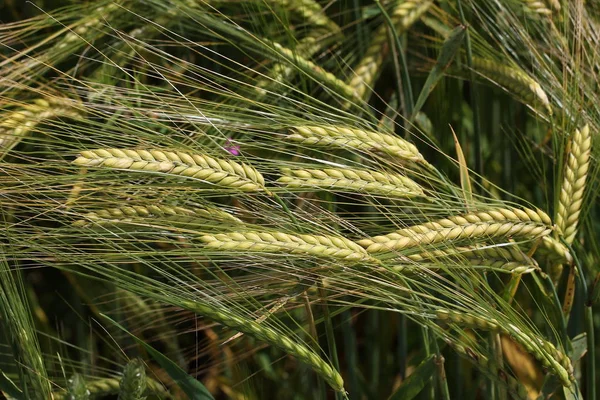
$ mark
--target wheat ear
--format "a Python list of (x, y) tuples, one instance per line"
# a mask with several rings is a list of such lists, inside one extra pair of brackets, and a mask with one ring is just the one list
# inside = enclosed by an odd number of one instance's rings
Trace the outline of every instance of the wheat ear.
[(247, 165), (228, 160), (218, 159), (204, 155), (183, 153), (178, 151), (127, 149), (100, 149), (94, 150), (82, 151), (79, 157), (73, 162), (77, 165), (91, 167), (105, 167), (119, 169), (125, 169), (142, 172), (159, 172), (174, 175), (199, 179), (211, 183), (244, 191), (256, 191), (265, 190), (263, 176), (255, 169)]
[(476, 352), (472, 349), (461, 344), (455, 343), (449, 340), (446, 340), (447, 344), (460, 356), (472, 362), (478, 370), (488, 378), (506, 388), (514, 399), (523, 400), (527, 400), (529, 399), (527, 390), (517, 379), (502, 368), (492, 359), (490, 359), (480, 353)]
[(9, 114), (0, 121), (0, 157), (17, 145), (22, 138), (30, 134), (38, 124), (50, 119), (63, 117), (70, 118), (80, 118), (82, 114), (72, 107), (72, 103), (65, 99), (47, 98), (49, 99), (36, 99), (30, 104), (24, 105), (20, 109)]
[(520, 249), (515, 246), (486, 246), (478, 247), (473, 246), (469, 247), (459, 247), (441, 250), (434, 250), (412, 255), (404, 256), (394, 260), (409, 264), (404, 266), (410, 270), (411, 264), (418, 263), (418, 265), (412, 267), (417, 269), (425, 262), (432, 262), (430, 269), (434, 269), (437, 262), (443, 263), (448, 260), (458, 263), (465, 261), (471, 265), (487, 267), (502, 272), (518, 274), (523, 274), (530, 273), (539, 269), (537, 262), (532, 258), (523, 253)]
[[(348, 86), (354, 89), (356, 97), (366, 99), (370, 93), (371, 89), (379, 74), (384, 61), (389, 52), (388, 37), (388, 24), (383, 22), (374, 34), (365, 55), (354, 69), (354, 73), (348, 82)], [(392, 22), (397, 33), (400, 34), (408, 30), (433, 3), (431, 0), (408, 0), (399, 3), (393, 10), (390, 15)]]
[(214, 321), (274, 346), (308, 365), (327, 382), (334, 389), (338, 391), (343, 391), (344, 383), (341, 375), (326, 362), (316, 353), (305, 345), (279, 333), (267, 326), (262, 325), (250, 319), (240, 317), (223, 310), (218, 309), (208, 304), (203, 304), (191, 301), (187, 301), (179, 304), (181, 307), (204, 316)]
[(129, 361), (124, 370), (119, 385), (120, 389), (119, 391), (118, 400), (143, 400), (143, 395), (146, 389), (146, 376), (145, 367), (142, 361), (138, 359), (134, 359)]
[(358, 241), (369, 253), (374, 253), (412, 248), (435, 243), (480, 238), (485, 240), (496, 237), (520, 237), (535, 238), (547, 235), (552, 231), (552, 224), (550, 219), (542, 210), (500, 208), (493, 210), (471, 213), (461, 216), (455, 216), (428, 223), (413, 226), (388, 234)]
[(281, 232), (234, 232), (211, 235), (204, 235), (199, 238), (208, 248), (220, 251), (275, 252), (286, 252), (294, 254), (301, 253), (321, 257), (330, 257), (354, 262), (363, 261), (371, 261), (376, 262), (376, 260), (370, 257), (365, 250), (355, 243), (343, 237), (310, 235), (303, 234), (297, 235), (292, 235)]
[(581, 130), (576, 129), (574, 134), (570, 142), (570, 150), (567, 156), (556, 216), (556, 224), (559, 231), (563, 236), (566, 242), (570, 244), (573, 242), (577, 233), (577, 227), (582, 205), (587, 176), (590, 164), (590, 159), (592, 139), (590, 133), (589, 126), (585, 125)]
[(182, 207), (162, 205), (148, 205), (144, 206), (140, 205), (126, 206), (115, 208), (104, 209), (89, 213), (84, 215), (84, 219), (73, 222), (73, 226), (86, 226), (92, 224), (102, 225), (114, 223), (124, 223), (132, 221), (135, 218), (168, 218), (171, 220), (178, 220), (190, 223), (196, 218), (211, 220), (217, 220), (235, 223), (243, 223), (240, 219), (224, 211), (217, 208), (205, 208), (207, 209), (195, 208), (191, 209)]
[(476, 71), (521, 97), (525, 101), (533, 103), (539, 102), (543, 105), (549, 114), (552, 114), (552, 108), (549, 99), (539, 83), (522, 70), (513, 67), (502, 65), (495, 61), (474, 57), (472, 66)]
[(450, 310), (441, 309), (436, 311), (436, 315), (439, 320), (455, 324), (463, 328), (479, 329), (507, 335), (520, 344), (546, 367), (552, 370), (557, 377), (559, 377), (564, 386), (569, 387), (573, 379), (573, 368), (570, 360), (564, 353), (560, 351), (550, 342), (539, 337), (532, 337), (513, 324), (511, 323), (503, 324), (494, 318), (486, 318)]
[(285, 176), (280, 177), (277, 182), (284, 184), (289, 187), (294, 188), (307, 188), (334, 189), (373, 194), (379, 194), (388, 196), (407, 197), (424, 196), (422, 188), (412, 180), (404, 176), (397, 174), (391, 174), (374, 171), (359, 170), (351, 169), (336, 169), (332, 168), (324, 169), (304, 169), (294, 170), (287, 168), (283, 168), (282, 172)]
[(339, 126), (296, 126), (290, 129), (294, 132), (285, 138), (305, 144), (322, 145), (328, 146), (332, 145), (337, 146), (362, 150), (377, 150), (406, 160), (425, 163), (423, 156), (421, 155), (415, 145), (399, 137), (378, 132)]
[[(89, 394), (93, 398), (100, 398), (104, 396), (120, 394), (120, 385), (121, 379), (115, 378), (107, 378), (105, 379), (100, 379), (86, 382), (86, 388)], [(167, 398), (171, 398), (171, 396), (162, 384), (151, 378), (146, 377), (146, 394), (152, 394), (157, 397), (162, 399)], [(69, 393), (64, 393), (54, 392), (52, 395), (53, 400), (72, 400)]]

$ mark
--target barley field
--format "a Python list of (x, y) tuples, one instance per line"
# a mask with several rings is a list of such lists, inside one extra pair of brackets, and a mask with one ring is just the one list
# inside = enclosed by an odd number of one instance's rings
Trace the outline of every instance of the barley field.
[(12, 400), (274, 399), (357, 400), (386, 399), (594, 400), (599, 398), (595, 328), (600, 328), (600, 179), (598, 166), (600, 121), (600, 0), (321, 0), (0, 0), (0, 263), (0, 395)]

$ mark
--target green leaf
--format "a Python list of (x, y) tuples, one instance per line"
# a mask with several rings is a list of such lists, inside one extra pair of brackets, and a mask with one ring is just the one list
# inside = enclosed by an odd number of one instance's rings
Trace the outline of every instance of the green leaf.
[(466, 160), (460, 144), (454, 130), (452, 130), (457, 155), (457, 159), (459, 164), (460, 172), (460, 180), (461, 186), (463, 193), (464, 198), (467, 209), (473, 204), (472, 187), (470, 181), (469, 172)]
[(182, 369), (177, 364), (145, 342), (129, 332), (122, 326), (107, 316), (103, 314), (101, 315), (108, 320), (114, 325), (128, 334), (149, 353), (177, 384), (188, 397), (191, 400), (214, 400), (214, 398), (203, 384), (188, 374)]
[(432, 376), (435, 371), (435, 354), (432, 354), (422, 361), (416, 369), (387, 400), (410, 400), (417, 396), (430, 381)]
[(584, 356), (587, 351), (587, 335), (585, 332), (578, 335), (572, 339), (571, 343), (572, 349), (570, 353), (570, 357), (573, 362), (580, 360)]
[(437, 84), (444, 74), (444, 73), (451, 63), (455, 55), (460, 48), (466, 33), (466, 26), (460, 25), (453, 30), (445, 41), (440, 51), (437, 61), (435, 65), (429, 74), (416, 102), (415, 106), (412, 112), (413, 120), (415, 115), (418, 113)]
[(17, 400), (24, 400), (23, 393), (7, 375), (2, 371), (0, 371), (0, 391), (2, 392), (10, 398)]

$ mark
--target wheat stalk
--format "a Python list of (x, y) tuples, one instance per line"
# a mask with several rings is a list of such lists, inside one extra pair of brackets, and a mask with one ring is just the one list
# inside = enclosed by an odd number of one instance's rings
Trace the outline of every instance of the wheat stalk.
[(335, 189), (373, 194), (379, 194), (389, 196), (407, 197), (424, 196), (422, 188), (412, 180), (404, 176), (397, 174), (391, 174), (373, 171), (350, 169), (336, 169), (332, 168), (322, 169), (304, 169), (294, 170), (287, 168), (283, 168), (282, 172), (285, 176), (280, 177), (277, 182), (284, 184), (289, 187), (294, 188), (306, 188)]
[(118, 400), (141, 400), (146, 399), (142, 397), (146, 389), (146, 378), (145, 367), (142, 361), (138, 359), (134, 359), (129, 361), (125, 368), (119, 384), (119, 391)]
[(552, 114), (552, 108), (549, 99), (539, 83), (522, 70), (514, 67), (503, 65), (495, 61), (474, 57), (472, 61), (473, 68), (478, 72), (510, 91), (519, 95), (522, 99), (532, 103), (541, 103), (546, 109), (549, 114)]
[(73, 222), (73, 226), (86, 226), (92, 224), (102, 225), (114, 223), (120, 223), (129, 222), (136, 218), (168, 218), (171, 220), (179, 220), (187, 222), (191, 222), (195, 218), (199, 218), (211, 220), (218, 220), (236, 223), (243, 223), (240, 219), (224, 211), (217, 208), (205, 208), (207, 209), (195, 208), (191, 209), (182, 207), (162, 205), (148, 205), (144, 206), (140, 205), (126, 206), (99, 210), (85, 214), (84, 219)]
[(462, 357), (472, 362), (476, 367), (480, 371), (488, 378), (501, 385), (507, 389), (514, 399), (525, 400), (529, 400), (527, 389), (517, 379), (502, 368), (492, 359), (488, 358), (482, 354), (474, 351), (473, 349), (451, 341), (446, 339), (447, 344), (458, 354)]
[(415, 145), (399, 137), (394, 136), (378, 132), (347, 127), (335, 126), (296, 126), (290, 129), (294, 132), (285, 138), (291, 140), (305, 144), (330, 146), (331, 145), (362, 150), (377, 150), (396, 157), (415, 162), (427, 163), (419, 152)]
[(570, 150), (567, 156), (557, 210), (556, 217), (556, 223), (558, 230), (563, 236), (565, 241), (571, 245), (577, 233), (577, 227), (582, 205), (587, 176), (590, 164), (590, 159), (592, 139), (588, 125), (585, 125), (581, 130), (576, 129), (574, 134), (570, 142)]
[(212, 158), (206, 155), (190, 154), (177, 151), (126, 149), (99, 149), (83, 151), (74, 163), (81, 166), (92, 167), (103, 167), (144, 172), (159, 172), (174, 175), (199, 179), (221, 186), (233, 188), (244, 191), (256, 191), (265, 190), (263, 176), (255, 169), (247, 165), (228, 160)]
[(198, 302), (189, 301), (178, 304), (183, 308), (204, 316), (214, 321), (265, 342), (280, 349), (286, 353), (291, 355), (308, 365), (327, 382), (334, 389), (338, 391), (343, 391), (344, 383), (340, 374), (335, 370), (316, 353), (302, 343), (291, 339), (277, 332), (271, 328), (253, 321), (253, 320), (240, 317), (219, 309), (208, 304), (202, 304)]
[[(348, 81), (348, 86), (354, 89), (356, 98), (366, 99), (370, 93), (371, 89), (379, 74), (384, 61), (389, 52), (388, 39), (388, 25), (384, 22), (375, 32), (367, 50), (364, 56), (359, 63), (354, 69), (354, 74)], [(400, 34), (408, 30), (413, 23), (417, 21), (422, 14), (424, 14), (433, 3), (431, 0), (409, 0), (398, 3), (389, 16), (397, 33)]]
[(234, 232), (211, 235), (204, 235), (199, 238), (209, 248), (220, 251), (277, 252), (286, 252), (294, 254), (300, 253), (313, 255), (319, 257), (328, 257), (355, 262), (362, 261), (378, 262), (367, 254), (365, 250), (355, 243), (345, 238), (336, 236), (323, 236), (302, 234), (296, 235), (287, 234), (282, 232), (255, 232)]
[(495, 237), (520, 237), (535, 238), (547, 235), (552, 231), (552, 224), (550, 218), (540, 210), (499, 208), (499, 209), (471, 213), (461, 216), (455, 216), (428, 223), (413, 226), (388, 234), (358, 241), (369, 253), (375, 253), (396, 250), (401, 250), (435, 243), (478, 238), (487, 239)]
[(543, 366), (553, 370), (556, 376), (559, 377), (562, 383), (566, 387), (570, 387), (573, 376), (573, 367), (570, 360), (564, 353), (560, 351), (551, 343), (537, 336), (533, 337), (523, 331), (515, 325), (511, 323), (506, 324), (500, 323), (496, 318), (487, 318), (450, 310), (442, 309), (436, 310), (436, 317), (443, 322), (455, 324), (463, 328), (479, 329), (492, 332), (499, 333), (509, 336), (524, 347), (528, 352), (541, 362)]

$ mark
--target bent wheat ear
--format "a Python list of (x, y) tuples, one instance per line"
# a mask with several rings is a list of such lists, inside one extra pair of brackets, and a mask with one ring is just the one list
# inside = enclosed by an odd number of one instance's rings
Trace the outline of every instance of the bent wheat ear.
[(579, 217), (581, 211), (586, 181), (590, 164), (590, 159), (592, 140), (590, 133), (589, 126), (585, 125), (581, 130), (576, 129), (574, 134), (570, 142), (570, 149), (566, 160), (556, 216), (556, 224), (559, 231), (564, 237), (565, 241), (571, 245), (576, 236)]
[(512, 323), (502, 324), (494, 318), (486, 318), (450, 310), (441, 309), (436, 311), (437, 318), (442, 321), (455, 324), (463, 328), (479, 329), (507, 335), (520, 344), (546, 367), (551, 369), (565, 387), (571, 386), (571, 381), (574, 380), (573, 373), (573, 368), (570, 360), (565, 354), (560, 351), (551, 343), (537, 336), (532, 336), (522, 330)]
[(287, 139), (306, 144), (323, 145), (327, 146), (331, 145), (362, 150), (377, 150), (393, 156), (412, 161), (425, 163), (424, 158), (413, 144), (399, 137), (373, 131), (367, 131), (348, 127), (330, 126), (296, 126), (292, 128), (293, 133), (287, 136)]
[[(388, 41), (388, 26), (384, 21), (374, 34), (371, 42), (364, 57), (354, 69), (354, 73), (352, 77), (348, 82), (348, 86), (353, 88), (357, 97), (363, 99), (367, 99), (368, 95), (381, 70), (383, 63), (389, 52)], [(422, 14), (424, 14), (433, 3), (431, 0), (408, 0), (399, 3), (394, 9), (390, 15), (394, 27), (398, 34), (400, 34), (408, 30), (413, 23), (417, 21)]]
[(548, 256), (548, 259), (555, 262), (571, 264), (573, 261), (573, 257), (570, 252), (568, 248), (562, 243), (558, 240), (552, 237), (548, 236), (544, 236), (541, 241), (539, 248), (541, 252)]
[(50, 98), (34, 100), (32, 104), (28, 104), (13, 112), (0, 121), (0, 158), (8, 152), (19, 143), (22, 138), (30, 134), (38, 124), (50, 119), (63, 117), (72, 118), (77, 118), (81, 117), (81, 113), (73, 108), (73, 103), (65, 99)]
[(132, 221), (133, 218), (169, 218), (169, 220), (180, 220), (186, 222), (192, 222), (194, 218), (200, 218), (210, 220), (218, 220), (236, 223), (243, 223), (240, 219), (224, 211), (217, 208), (212, 208), (202, 209), (196, 208), (190, 209), (182, 207), (162, 205), (155, 205), (141, 206), (136, 205), (116, 208), (105, 209), (89, 213), (84, 215), (85, 219), (79, 220), (73, 223), (74, 226), (84, 226), (92, 224), (104, 225), (107, 224)]
[(467, 239), (477, 239), (488, 240), (495, 237), (517, 237), (536, 238), (548, 235), (552, 230), (550, 218), (540, 210), (522, 209), (509, 209), (502, 208), (498, 209), (467, 214), (462, 216), (455, 216), (433, 222), (413, 226), (388, 234), (358, 241), (369, 253), (374, 253), (412, 248), (430, 244)]
[(238, 163), (233, 161), (213, 158), (205, 155), (191, 154), (175, 151), (128, 149), (100, 149), (96, 150), (81, 151), (80, 156), (73, 162), (77, 165), (91, 167), (103, 167), (119, 169), (127, 169), (142, 172), (158, 172), (185, 177), (200, 179), (207, 182), (244, 191), (258, 191), (265, 190), (263, 176), (255, 169), (247, 165)]
[(414, 181), (404, 176), (397, 174), (390, 174), (374, 171), (343, 169), (310, 169), (292, 170), (288, 168), (283, 168), (282, 172), (285, 176), (279, 178), (277, 182), (284, 184), (289, 187), (296, 188), (309, 188), (334, 189), (390, 196), (407, 197), (424, 196), (422, 188)]
[(505, 387), (514, 399), (525, 400), (529, 400), (527, 389), (514, 377), (498, 365), (495, 361), (472, 349), (461, 344), (455, 343), (449, 340), (446, 340), (447, 344), (460, 356), (472, 362), (480, 372), (493, 381)]
[(146, 378), (145, 367), (142, 361), (138, 359), (133, 359), (125, 367), (119, 386), (120, 387), (118, 400), (142, 400), (142, 397), (146, 389)]
[(308, 235), (292, 235), (281, 232), (233, 232), (213, 235), (204, 235), (200, 237), (201, 242), (206, 243), (206, 247), (216, 250), (229, 252), (234, 251), (259, 252), (286, 252), (294, 254), (301, 253), (308, 254), (319, 257), (330, 257), (354, 262), (361, 261), (377, 261), (369, 256), (365, 250), (355, 243), (343, 237)]
[(484, 76), (504, 87), (508, 90), (516, 94), (524, 100), (533, 104), (538, 103), (542, 104), (549, 114), (552, 114), (552, 108), (549, 100), (545, 92), (538, 82), (537, 82), (522, 70), (512, 67), (502, 65), (495, 61), (474, 57), (473, 60), (473, 68)]
[(303, 344), (279, 333), (267, 326), (262, 325), (250, 319), (240, 317), (219, 309), (208, 304), (202, 304), (198, 302), (188, 301), (177, 304), (181, 307), (204, 316), (214, 321), (265, 342), (278, 348), (288, 354), (307, 364), (328, 383), (334, 389), (338, 391), (344, 391), (344, 383), (341, 375), (326, 362), (315, 352)]

